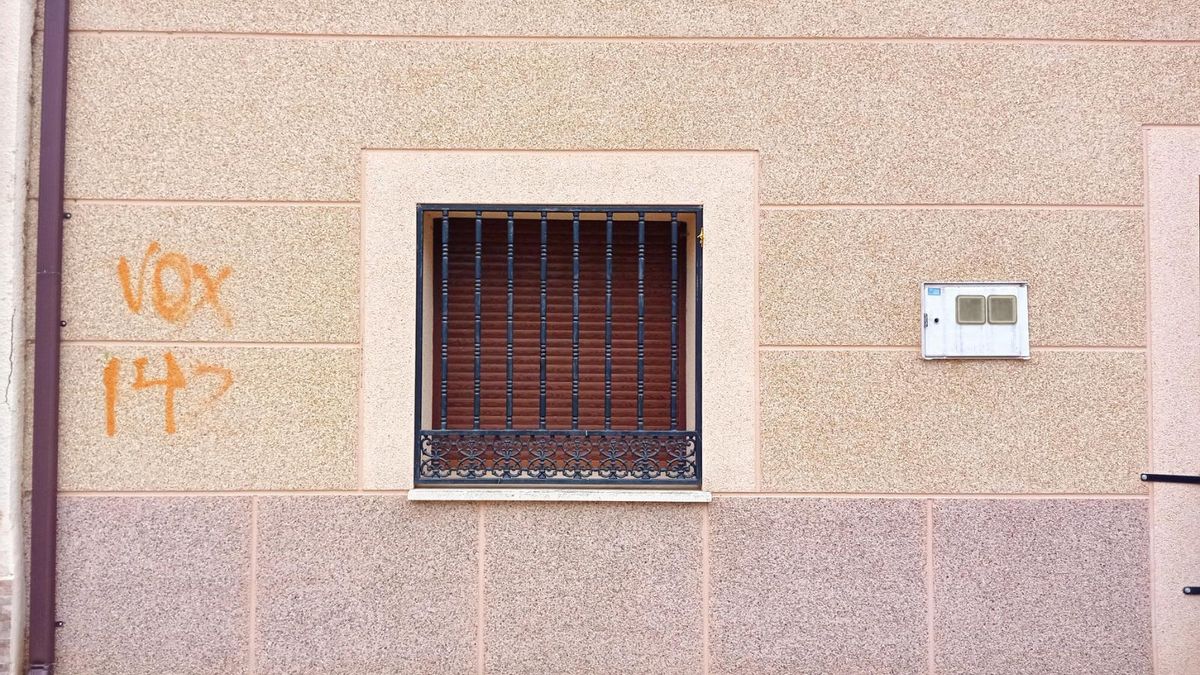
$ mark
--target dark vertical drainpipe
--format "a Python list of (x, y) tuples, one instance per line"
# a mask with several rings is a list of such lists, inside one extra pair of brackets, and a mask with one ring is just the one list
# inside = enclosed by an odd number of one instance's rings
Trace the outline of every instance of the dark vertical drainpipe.
[(35, 348), (30, 556), (29, 675), (53, 673), (56, 622), (55, 603), (58, 451), (61, 271), (64, 181), (65, 135), (69, 0), (44, 0), (43, 69), (41, 89), (40, 158), (38, 206)]

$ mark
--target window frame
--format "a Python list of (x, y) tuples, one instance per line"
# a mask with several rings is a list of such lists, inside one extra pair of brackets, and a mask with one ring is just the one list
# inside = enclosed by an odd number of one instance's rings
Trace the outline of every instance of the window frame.
[[(420, 488), (477, 486), (528, 487), (543, 485), (559, 488), (569, 486), (585, 489), (606, 488), (624, 489), (669, 487), (698, 490), (703, 486), (702, 416), (703, 232), (703, 207), (699, 205), (655, 204), (553, 204), (519, 203), (417, 203), (416, 208), (416, 248), (415, 288), (416, 292), (414, 412), (413, 485)], [(694, 218), (694, 246), (684, 246), (681, 283), (686, 294), (690, 271), (694, 286), (692, 326), (688, 326), (686, 313), (683, 318), (681, 339), (686, 342), (691, 331), (692, 343), (684, 355), (692, 359), (694, 373), (684, 378), (684, 401), (690, 388), (692, 397), (691, 416), (684, 404), (684, 421), (678, 431), (691, 433), (694, 450), (694, 475), (685, 479), (655, 477), (583, 478), (558, 475), (566, 469), (556, 468), (554, 476), (509, 478), (491, 476), (449, 478), (422, 476), (422, 449), (425, 432), (442, 430), (424, 428), (425, 388), (424, 346), (426, 338), (433, 339), (433, 334), (426, 331), (425, 310), (425, 275), (433, 269), (427, 269), (425, 256), (427, 215), (433, 214), (435, 224), (443, 211), (493, 214), (520, 213), (673, 213)], [(448, 430), (485, 436), (487, 432), (584, 437), (605, 434), (634, 436), (673, 433), (666, 430), (638, 431), (571, 429), (522, 430), (514, 429)]]

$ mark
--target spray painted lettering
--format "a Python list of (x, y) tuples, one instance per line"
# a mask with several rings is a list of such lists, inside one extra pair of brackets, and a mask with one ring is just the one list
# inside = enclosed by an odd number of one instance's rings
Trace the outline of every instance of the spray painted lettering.
[[(163, 356), (163, 374), (161, 379), (149, 379), (146, 373), (150, 360), (144, 356), (133, 360), (134, 376), (130, 388), (134, 393), (158, 387), (163, 387), (164, 407), (164, 425), (166, 434), (173, 434), (177, 431), (175, 396), (177, 391), (186, 388), (201, 378), (216, 378), (219, 382), (204, 404), (210, 405), (225, 394), (233, 385), (233, 374), (228, 368), (207, 363), (197, 363), (191, 369), (192, 378), (190, 382), (173, 354), (168, 351)], [(117, 434), (117, 406), (121, 388), (122, 361), (118, 358), (113, 357), (108, 360), (103, 372), (103, 380), (105, 391), (105, 411), (106, 433), (111, 437)]]
[[(126, 304), (134, 314), (140, 314), (145, 304), (147, 273), (151, 274), (151, 302), (156, 313), (168, 322), (179, 324), (187, 323), (197, 311), (207, 306), (215, 313), (222, 326), (227, 329), (233, 326), (231, 314), (220, 302), (220, 288), (233, 272), (229, 266), (223, 266), (213, 275), (207, 265), (191, 261), (182, 253), (168, 251), (163, 252), (158, 241), (152, 241), (143, 255), (135, 283), (128, 260), (123, 255), (118, 261), (117, 274)], [(174, 289), (169, 288), (168, 282), (173, 276), (177, 283)]]

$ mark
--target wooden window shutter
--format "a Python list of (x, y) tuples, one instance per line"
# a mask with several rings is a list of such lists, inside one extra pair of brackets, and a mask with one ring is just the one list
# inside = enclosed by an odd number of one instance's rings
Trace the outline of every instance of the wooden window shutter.
[[(433, 381), (441, 380), (440, 346), (445, 339), (448, 345), (447, 429), (470, 429), (473, 425), (474, 379), (474, 329), (475, 219), (451, 216), (449, 246), (449, 333), (443, 337), (440, 296), (435, 290)], [(514, 337), (513, 428), (539, 428), (540, 342), (540, 220), (526, 216), (514, 222)], [(669, 430), (670, 379), (671, 261), (669, 221), (647, 220), (645, 232), (644, 299), (644, 428)], [(580, 294), (579, 429), (604, 429), (605, 273), (605, 220), (587, 219), (580, 221)], [(481, 429), (505, 429), (507, 318), (507, 221), (501, 217), (483, 219), (482, 260)], [(547, 225), (547, 429), (570, 429), (572, 413), (572, 221), (552, 218)], [(637, 222), (619, 219), (613, 225), (612, 429), (637, 429)], [(679, 428), (685, 427), (687, 303), (687, 226), (679, 226), (678, 388)], [(440, 222), (434, 229), (434, 268), (428, 280), (438, 290), (442, 274)], [(433, 387), (433, 411), (440, 410), (440, 386)]]

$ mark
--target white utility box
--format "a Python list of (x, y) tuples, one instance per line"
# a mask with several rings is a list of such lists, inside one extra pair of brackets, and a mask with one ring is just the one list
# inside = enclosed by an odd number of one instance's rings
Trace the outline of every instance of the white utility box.
[(955, 282), (939, 283), (927, 282), (922, 285), (922, 355), (926, 359), (975, 358), (1009, 358), (1026, 359), (1030, 357), (1028, 320), (1027, 284), (1023, 282)]

